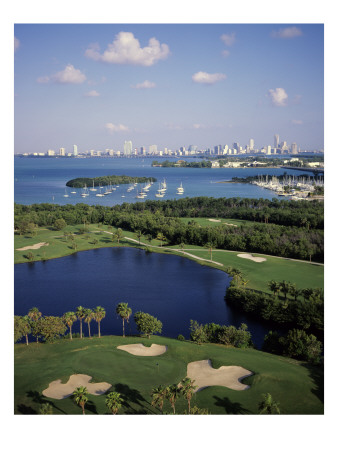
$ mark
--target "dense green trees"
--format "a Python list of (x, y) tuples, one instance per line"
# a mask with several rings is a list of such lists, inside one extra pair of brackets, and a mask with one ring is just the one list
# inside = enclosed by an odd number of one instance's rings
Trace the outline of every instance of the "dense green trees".
[(31, 327), (30, 322), (28, 316), (16, 316), (15, 314), (14, 319), (14, 342), (18, 342), (20, 340), (24, 337), (26, 338), (26, 345), (28, 345), (28, 336), (31, 332)]
[(96, 186), (118, 185), (121, 184), (142, 183), (151, 182), (157, 182), (156, 178), (150, 177), (132, 177), (124, 175), (108, 175), (106, 176), (97, 177), (93, 178), (89, 178), (83, 177), (70, 180), (66, 183), (66, 186), (77, 188), (82, 188), (86, 186), (88, 187), (93, 185)]
[(235, 347), (240, 348), (252, 347), (253, 345), (250, 333), (246, 324), (242, 324), (238, 329), (231, 325), (229, 326), (210, 323), (203, 325), (194, 320), (190, 320), (190, 340), (199, 344), (206, 342), (218, 343)]
[(322, 344), (313, 334), (307, 334), (304, 330), (292, 329), (284, 336), (280, 336), (277, 332), (270, 331), (265, 337), (262, 350), (267, 352), (287, 356), (289, 357), (307, 361), (313, 363), (319, 363), (322, 358)]
[[(294, 300), (294, 291), (284, 294), (284, 298), (279, 298), (276, 293), (272, 295), (262, 292), (232, 285), (226, 290), (225, 300), (228, 304), (258, 319), (273, 322), (282, 326), (293, 327), (310, 331), (320, 337), (323, 335), (324, 323), (324, 298), (322, 289), (305, 289), (301, 290), (304, 300), (298, 299), (299, 293), (297, 297), (297, 301)], [(288, 284), (285, 281), (285, 289)]]
[(53, 342), (57, 339), (64, 335), (66, 331), (66, 325), (62, 318), (63, 317), (51, 316), (43, 316), (39, 321), (39, 334), (45, 342)]
[(150, 335), (157, 334), (161, 334), (162, 330), (162, 322), (156, 318), (149, 314), (140, 311), (135, 313), (134, 318), (137, 328), (140, 333), (145, 334), (150, 339)]
[[(179, 245), (182, 241), (191, 245), (205, 246), (209, 241), (214, 243), (215, 248), (242, 251), (247, 251), (308, 260), (323, 261), (324, 244), (323, 237), (324, 216), (322, 203), (315, 201), (311, 202), (301, 201), (297, 202), (259, 199), (222, 198), (218, 199), (203, 197), (187, 198), (177, 200), (149, 201), (133, 204), (117, 205), (111, 208), (98, 205), (92, 206), (83, 204), (69, 205), (51, 205), (47, 204), (23, 205), (15, 205), (15, 229), (21, 233), (21, 223), (32, 223), (42, 226), (53, 226), (56, 220), (62, 218), (70, 225), (88, 223), (101, 223), (134, 232), (138, 231), (153, 238), (159, 235), (161, 242), (166, 239), (170, 245)], [(237, 227), (229, 227), (223, 224), (207, 227), (199, 227), (192, 223), (186, 224), (179, 217), (208, 217), (244, 219), (253, 222)]]

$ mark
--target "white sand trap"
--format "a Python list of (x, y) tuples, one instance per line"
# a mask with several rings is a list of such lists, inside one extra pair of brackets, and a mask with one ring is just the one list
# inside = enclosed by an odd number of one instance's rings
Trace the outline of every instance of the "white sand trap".
[(255, 257), (252, 255), (250, 254), (245, 253), (241, 254), (238, 254), (237, 256), (242, 258), (251, 260), (258, 263), (266, 261), (266, 258), (260, 257)]
[(45, 242), (41, 242), (36, 244), (35, 244), (31, 246), (27, 246), (22, 248), (15, 249), (19, 251), (33, 250), (38, 249), (43, 246), (47, 246), (50, 244)]
[(162, 354), (166, 352), (168, 347), (164, 345), (152, 344), (151, 347), (145, 347), (143, 344), (139, 343), (140, 344), (136, 344), (122, 345), (117, 347), (118, 349), (123, 350), (131, 354), (138, 356), (157, 356)]
[(63, 384), (62, 385), (61, 380), (57, 380), (50, 383), (48, 388), (43, 391), (42, 394), (47, 397), (57, 399), (63, 399), (71, 396), (76, 388), (82, 386), (86, 387), (89, 393), (95, 395), (101, 395), (105, 393), (111, 386), (111, 384), (105, 382), (97, 383), (89, 383), (92, 377), (87, 375), (81, 374), (77, 374), (75, 375), (71, 375), (67, 383)]
[(215, 219), (208, 219), (209, 221), (214, 222), (221, 222), (221, 220)]
[(202, 360), (200, 361), (196, 361), (188, 364), (187, 369), (187, 377), (188, 377), (196, 382), (194, 383), (197, 387), (196, 392), (209, 386), (223, 386), (235, 390), (245, 390), (250, 387), (241, 383), (240, 380), (253, 374), (253, 373), (239, 366), (222, 366), (218, 369), (212, 368), (210, 360)]

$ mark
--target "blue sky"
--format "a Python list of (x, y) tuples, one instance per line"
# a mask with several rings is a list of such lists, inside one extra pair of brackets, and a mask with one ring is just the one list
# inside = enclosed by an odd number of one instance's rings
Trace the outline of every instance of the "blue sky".
[(320, 24), (206, 24), (139, 24), (81, 24), (68, 25), (48, 24), (19, 24), (14, 27), (15, 41), (14, 70), (15, 118), (15, 152), (41, 152), (62, 147), (71, 152), (73, 144), (78, 144), (79, 151), (113, 149), (122, 150), (124, 140), (132, 140), (134, 147), (157, 144), (159, 149), (166, 147), (174, 150), (181, 146), (197, 145), (199, 149), (236, 142), (245, 147), (253, 137), (257, 148), (273, 144), (273, 135), (277, 134), (289, 144), (294, 141), (303, 149), (324, 149), (324, 27)]

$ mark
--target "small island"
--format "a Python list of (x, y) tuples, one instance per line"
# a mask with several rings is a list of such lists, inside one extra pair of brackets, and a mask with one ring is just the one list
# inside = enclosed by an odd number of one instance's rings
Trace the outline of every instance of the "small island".
[(158, 179), (151, 177), (134, 177), (123, 175), (108, 175), (106, 176), (97, 177), (93, 178), (85, 177), (77, 178), (70, 180), (66, 183), (66, 186), (74, 188), (83, 188), (87, 186), (104, 186), (124, 184), (141, 183), (156, 182)]

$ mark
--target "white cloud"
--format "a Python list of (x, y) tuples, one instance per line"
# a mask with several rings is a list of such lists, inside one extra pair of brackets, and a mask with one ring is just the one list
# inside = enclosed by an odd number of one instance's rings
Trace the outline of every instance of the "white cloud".
[(106, 123), (105, 126), (106, 129), (112, 133), (117, 132), (129, 131), (128, 127), (124, 125), (120, 124), (116, 125), (112, 123)]
[(200, 71), (200, 72), (195, 73), (192, 77), (193, 81), (197, 83), (208, 84), (213, 84), (226, 78), (226, 75), (221, 73), (216, 73), (212, 74)]
[(235, 40), (235, 34), (234, 32), (230, 34), (225, 34), (221, 35), (220, 39), (228, 46), (232, 46), (234, 44)]
[(291, 26), (293, 27), (282, 28), (277, 31), (273, 31), (271, 34), (272, 37), (276, 38), (287, 39), (291, 39), (297, 37), (302, 36), (302, 32), (301, 29), (300, 29), (295, 26)]
[(228, 57), (230, 55), (230, 51), (228, 50), (223, 50), (222, 53), (223, 58), (224, 57)]
[(75, 69), (73, 65), (68, 64), (63, 71), (58, 72), (55, 74), (50, 76), (43, 76), (38, 78), (37, 81), (39, 83), (47, 83), (51, 82), (63, 84), (79, 84), (83, 83), (86, 79), (86, 77), (79, 69)]
[(270, 89), (268, 92), (268, 94), (272, 102), (275, 106), (286, 106), (286, 104), (288, 96), (284, 89), (282, 88), (277, 88), (275, 89)]
[(137, 89), (148, 89), (156, 87), (156, 84), (153, 82), (146, 80), (144, 82), (136, 84), (137, 85), (133, 85), (130, 87)]
[(19, 48), (20, 44), (19, 38), (18, 40), (14, 35), (14, 51), (15, 51)]
[(101, 95), (95, 90), (92, 90), (84, 94), (87, 97), (97, 97)]
[(303, 123), (303, 121), (301, 120), (293, 119), (292, 122), (293, 124), (298, 125), (302, 125)]
[(102, 54), (99, 51), (99, 46), (96, 44), (92, 45), (86, 50), (85, 54), (87, 57), (96, 61), (100, 61), (113, 64), (128, 64), (150, 66), (154, 64), (159, 60), (167, 58), (170, 53), (169, 48), (167, 44), (161, 44), (156, 38), (152, 37), (149, 41), (148, 46), (142, 48), (138, 39), (134, 37), (133, 33), (129, 32), (120, 32), (115, 37), (115, 39)]
[(75, 69), (73, 65), (69, 64), (68, 64), (64, 70), (59, 72), (55, 74), (51, 77), (52, 81), (63, 84), (78, 84), (82, 83), (86, 80), (86, 76), (78, 69)]

